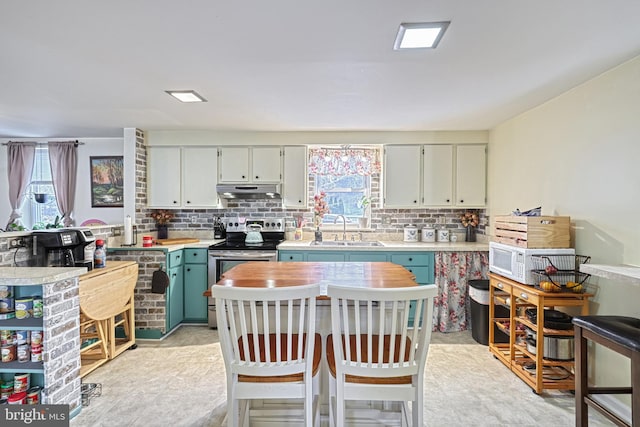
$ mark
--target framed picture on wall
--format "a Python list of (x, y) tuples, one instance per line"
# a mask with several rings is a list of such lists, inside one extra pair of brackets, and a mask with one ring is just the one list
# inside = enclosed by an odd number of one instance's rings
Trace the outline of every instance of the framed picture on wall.
[(102, 207), (123, 207), (123, 156), (90, 156), (91, 186), (91, 204), (93, 208)]

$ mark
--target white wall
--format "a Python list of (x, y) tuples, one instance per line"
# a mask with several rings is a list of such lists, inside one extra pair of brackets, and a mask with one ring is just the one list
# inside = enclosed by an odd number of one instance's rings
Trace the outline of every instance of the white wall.
[[(621, 263), (640, 265), (640, 227), (636, 221), (640, 216), (640, 56), (540, 106), (497, 126), (490, 134), (488, 161), (488, 207), (490, 216), (508, 214), (516, 208), (527, 209), (542, 205), (544, 215), (570, 215), (573, 224), (572, 237), (577, 253), (592, 256), (592, 263), (616, 264)], [(640, 286), (620, 283), (592, 277), (590, 289), (596, 293), (591, 306), (591, 314), (616, 314), (640, 317)], [(604, 351), (597, 351), (597, 378), (606, 384), (629, 376), (626, 360)]]
[[(78, 146), (78, 160), (77, 183), (74, 216), (76, 225), (80, 225), (84, 221), (88, 219), (99, 219), (108, 224), (123, 224), (124, 208), (91, 208), (90, 165), (90, 156), (121, 156), (124, 152), (124, 145), (123, 138), (75, 138), (53, 139), (11, 138), (15, 141), (32, 141), (42, 143), (49, 141), (79, 140), (85, 144)], [(4, 228), (11, 212), (8, 196), (7, 153), (7, 146), (0, 146), (0, 227)], [(10, 139), (1, 139), (2, 144)], [(135, 166), (135, 157), (134, 161), (129, 163)], [(129, 184), (125, 181), (125, 186)]]

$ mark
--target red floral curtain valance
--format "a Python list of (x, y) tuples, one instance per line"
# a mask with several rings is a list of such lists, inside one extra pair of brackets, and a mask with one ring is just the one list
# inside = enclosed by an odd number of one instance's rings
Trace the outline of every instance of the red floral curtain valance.
[(310, 157), (309, 166), (309, 173), (321, 175), (335, 175), (339, 176), (354, 175), (358, 175), (369, 176), (380, 172), (379, 150), (375, 148), (353, 148), (345, 146), (340, 148), (310, 148), (309, 153)]

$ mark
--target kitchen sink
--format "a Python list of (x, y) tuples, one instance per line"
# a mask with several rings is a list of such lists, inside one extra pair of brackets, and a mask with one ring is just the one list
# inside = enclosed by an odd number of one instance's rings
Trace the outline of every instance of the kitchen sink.
[(310, 242), (310, 246), (315, 246), (338, 247), (380, 247), (385, 245), (378, 241), (323, 241), (319, 242), (314, 241)]

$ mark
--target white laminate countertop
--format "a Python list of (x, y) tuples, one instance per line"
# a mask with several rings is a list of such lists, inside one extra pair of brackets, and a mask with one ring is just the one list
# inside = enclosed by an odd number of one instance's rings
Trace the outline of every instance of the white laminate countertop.
[(21, 285), (40, 285), (68, 279), (80, 276), (88, 272), (87, 268), (81, 267), (0, 267), (0, 285), (8, 285), (12, 286)]
[(333, 251), (337, 250), (348, 251), (419, 251), (442, 252), (465, 252), (488, 251), (489, 247), (488, 243), (482, 242), (456, 242), (440, 243), (391, 241), (380, 241), (383, 246), (346, 246), (314, 245), (309, 241), (294, 241), (286, 240), (278, 246), (278, 250), (292, 250)]
[(136, 245), (132, 246), (119, 245), (109, 246), (106, 250), (123, 251), (136, 251), (140, 250), (147, 251), (165, 251), (170, 252), (183, 249), (195, 248), (202, 249), (207, 249), (210, 245), (225, 241), (222, 239), (209, 239), (211, 240), (202, 239), (198, 242), (172, 245), (154, 245), (150, 247), (143, 247), (140, 240)]
[(636, 284), (640, 285), (640, 267), (629, 265), (615, 265), (593, 264), (580, 264), (580, 271), (584, 273), (599, 277)]

